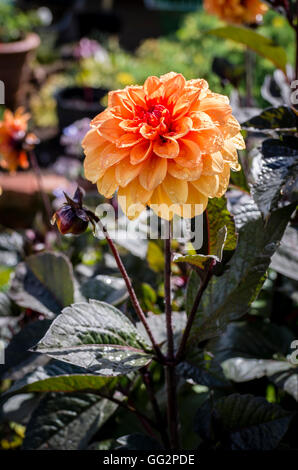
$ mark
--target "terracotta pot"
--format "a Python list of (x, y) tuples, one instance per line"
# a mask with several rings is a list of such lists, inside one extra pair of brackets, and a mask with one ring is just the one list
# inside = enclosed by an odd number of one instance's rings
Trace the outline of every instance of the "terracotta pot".
[(33, 52), (40, 44), (40, 39), (38, 35), (34, 33), (31, 33), (23, 40), (7, 43), (0, 43), (0, 80), (4, 83), (5, 91), (5, 104), (8, 108), (13, 109), (20, 105), (23, 97), (24, 86), (29, 78), (29, 69), (28, 62)]

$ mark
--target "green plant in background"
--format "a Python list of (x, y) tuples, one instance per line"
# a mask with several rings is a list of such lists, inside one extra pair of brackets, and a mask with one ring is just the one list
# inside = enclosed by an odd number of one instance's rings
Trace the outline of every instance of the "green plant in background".
[(25, 38), (26, 34), (30, 33), (41, 24), (40, 18), (38, 16), (35, 11), (24, 12), (20, 10), (14, 6), (13, 2), (2, 1), (0, 4), (0, 42), (9, 42), (18, 41)]
[[(91, 57), (81, 60), (69, 68), (67, 73), (51, 76), (38, 94), (33, 97), (31, 103), (33, 115), (37, 124), (41, 126), (56, 124), (54, 92), (64, 84), (68, 86), (74, 85), (100, 87), (110, 89), (121, 88), (133, 82), (142, 84), (148, 75), (160, 76), (170, 70), (175, 70), (183, 74), (187, 79), (196, 76), (203, 76), (216, 92), (230, 93), (233, 89), (234, 77), (231, 71), (233, 67), (240, 78), (237, 84), (240, 93), (245, 95), (244, 64), (244, 46), (229, 40), (220, 40), (208, 32), (224, 25), (218, 19), (201, 10), (185, 16), (182, 24), (175, 34), (157, 39), (149, 39), (144, 41), (134, 54), (124, 51), (115, 39), (111, 39), (103, 43), (108, 53), (108, 60), (102, 64)], [(264, 24), (257, 29), (264, 36), (285, 49), (288, 63), (293, 64), (294, 50), (294, 34), (286, 19), (273, 11), (269, 11), (264, 18)], [(275, 70), (275, 66), (267, 59), (256, 56), (253, 94), (257, 104), (262, 107), (266, 104), (259, 92), (266, 76)], [(215, 58), (228, 58), (227, 71), (224, 71), (225, 80), (213, 73), (212, 66)]]

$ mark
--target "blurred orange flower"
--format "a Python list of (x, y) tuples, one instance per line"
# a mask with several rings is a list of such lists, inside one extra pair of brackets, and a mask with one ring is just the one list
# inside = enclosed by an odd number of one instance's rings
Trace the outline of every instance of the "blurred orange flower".
[(234, 171), (239, 169), (237, 150), (245, 148), (239, 124), (232, 114), (228, 98), (210, 91), (207, 81), (200, 79), (186, 81), (182, 75), (172, 72), (158, 78), (154, 76), (148, 78), (142, 86), (131, 86), (109, 93), (108, 108), (92, 120), (90, 130), (86, 135), (82, 143), (86, 156), (84, 164), (86, 178), (97, 185), (98, 192), (110, 199), (118, 188), (118, 201), (123, 210), (129, 218), (136, 218), (147, 204), (162, 218), (171, 219), (174, 213), (188, 218), (202, 213), (206, 208), (209, 197), (221, 197), (228, 187), (231, 167)]
[(264, 15), (269, 8), (262, 2), (258, 0), (204, 0), (204, 7), (206, 11), (212, 14), (229, 23), (242, 24), (251, 24), (258, 23), (261, 19), (262, 15)]
[(18, 108), (14, 114), (9, 110), (5, 110), (2, 121), (0, 121), (0, 166), (11, 171), (15, 171), (18, 167), (25, 168), (29, 166), (26, 149), (34, 145), (38, 141), (35, 135), (31, 133), (27, 133), (28, 121), (30, 118), (30, 114), (24, 112), (24, 108)]

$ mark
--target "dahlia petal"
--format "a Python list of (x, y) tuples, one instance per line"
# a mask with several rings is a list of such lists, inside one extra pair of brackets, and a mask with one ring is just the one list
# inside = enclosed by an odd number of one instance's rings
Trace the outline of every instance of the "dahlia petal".
[(90, 182), (95, 183), (103, 176), (106, 170), (100, 166), (101, 155), (101, 151), (107, 146), (111, 144), (106, 143), (101, 146), (97, 147), (93, 149), (85, 148), (85, 154), (86, 156), (84, 162), (84, 170), (85, 176)]
[(109, 119), (112, 117), (109, 109), (107, 109), (97, 115), (91, 120), (90, 125), (92, 127), (97, 127), (102, 123), (108, 119)]
[(213, 95), (202, 100), (199, 106), (200, 111), (204, 111), (206, 113), (211, 117), (213, 121), (220, 124), (224, 124), (232, 113), (232, 109), (229, 104), (229, 100), (225, 96), (217, 94), (211, 94)]
[(178, 98), (182, 93), (185, 86), (186, 81), (182, 74), (178, 74), (174, 76), (173, 76), (167, 80), (164, 86), (165, 90), (164, 95), (165, 102), (169, 104), (173, 104)]
[(145, 93), (143, 87), (137, 86), (131, 86), (127, 88), (127, 94), (133, 103), (138, 106), (145, 107), (146, 109), (146, 104)]
[(119, 141), (118, 139), (116, 146), (120, 148), (131, 147), (137, 144), (143, 140), (143, 137), (139, 135), (132, 133), (127, 133), (120, 137)]
[(140, 134), (145, 138), (149, 140), (153, 140), (156, 138), (157, 134), (157, 130), (158, 129), (154, 128), (148, 124), (143, 124), (140, 129)]
[(122, 90), (115, 90), (117, 91), (113, 91), (109, 92), (108, 97), (108, 107), (111, 108), (118, 106), (121, 110), (121, 114), (124, 119), (128, 119), (132, 118), (133, 114), (133, 108), (129, 102), (126, 91)]
[(241, 129), (240, 125), (234, 116), (231, 115), (227, 120), (227, 121), (224, 125), (220, 127), (221, 132), (225, 139), (227, 138), (231, 138), (239, 134), (239, 133)]
[(130, 182), (138, 176), (142, 169), (145, 163), (141, 163), (137, 165), (132, 165), (130, 162), (129, 157), (128, 157), (119, 162), (115, 167), (115, 176), (119, 186), (123, 187), (127, 186)]
[(188, 198), (186, 202), (187, 203), (183, 205), (183, 217), (188, 218), (192, 218), (196, 216), (201, 215), (205, 210), (207, 206), (208, 202), (208, 197), (199, 192), (193, 185), (192, 183), (189, 183), (188, 192)]
[(238, 163), (238, 154), (235, 146), (231, 140), (226, 140), (223, 148), (221, 152), (225, 162)]
[(218, 197), (222, 197), (225, 193), (228, 187), (230, 179), (230, 168), (229, 164), (225, 163), (224, 166), (223, 172), (217, 176), (219, 176), (219, 187), (217, 192), (215, 196)]
[(192, 132), (188, 137), (194, 140), (198, 144), (202, 154), (212, 153), (220, 150), (224, 144), (224, 140), (221, 133), (217, 127), (210, 129), (204, 129), (197, 131)]
[(180, 96), (176, 102), (173, 111), (173, 118), (176, 119), (183, 116), (188, 112), (192, 105), (198, 98), (200, 94), (200, 90), (194, 88), (187, 91)]
[(109, 168), (104, 174), (97, 182), (97, 184), (98, 192), (107, 198), (111, 198), (117, 189), (118, 185), (118, 184), (115, 177), (115, 168)]
[(167, 159), (156, 157), (154, 154), (151, 158), (146, 161), (139, 176), (139, 181), (143, 188), (149, 191), (155, 189), (158, 185), (162, 183), (167, 173)]
[(131, 120), (124, 120), (119, 123), (119, 127), (120, 127), (125, 131), (131, 132), (135, 132), (139, 130), (140, 127), (140, 123), (138, 123), (133, 119), (129, 119)]
[(201, 159), (199, 164), (196, 166), (189, 167), (181, 166), (176, 163), (177, 158), (176, 160), (168, 160), (168, 173), (171, 175), (175, 178), (182, 180), (188, 181), (192, 181), (197, 179), (201, 176), (203, 165), (202, 159)]
[(202, 175), (212, 175), (222, 173), (222, 172), (224, 168), (224, 160), (222, 155), (221, 152), (215, 152), (215, 153), (208, 155), (203, 156), (202, 160), (203, 162), (203, 166)]
[(87, 149), (91, 151), (96, 148), (97, 148), (106, 142), (106, 139), (99, 134), (96, 128), (91, 128), (87, 133), (83, 139), (81, 144), (84, 150)]
[(172, 127), (170, 132), (164, 135), (164, 137), (171, 137), (175, 139), (178, 139), (187, 135), (190, 130), (192, 129), (193, 123), (192, 119), (188, 117), (184, 117), (179, 119), (172, 123)]
[(231, 141), (235, 146), (236, 149), (240, 150), (244, 150), (246, 147), (245, 142), (241, 133), (239, 132), (238, 134), (231, 139)]
[(100, 158), (100, 166), (102, 169), (106, 169), (111, 166), (121, 161), (121, 160), (129, 155), (129, 149), (127, 148), (118, 148), (112, 143), (105, 146), (105, 148), (101, 151)]
[(130, 219), (134, 219), (138, 217), (143, 210), (145, 210), (146, 204), (149, 200), (152, 194), (152, 191), (148, 191), (143, 188), (139, 183), (137, 179), (133, 179), (126, 187), (120, 187), (118, 193), (118, 201), (121, 208), (126, 215)]
[(219, 176), (217, 175), (208, 176), (206, 175), (207, 176), (202, 176), (197, 180), (192, 182), (192, 184), (199, 192), (208, 197), (215, 197), (216, 195), (219, 190)]
[(140, 163), (146, 160), (151, 155), (152, 151), (152, 142), (147, 140), (144, 141), (139, 143), (132, 148), (130, 152), (130, 161), (132, 165), (135, 165)]
[(149, 206), (154, 212), (157, 216), (166, 220), (170, 221), (175, 214), (180, 215), (182, 213), (180, 205), (172, 202), (164, 188), (160, 184), (154, 191), (151, 197), (149, 202)]
[(174, 158), (178, 156), (179, 152), (179, 146), (178, 142), (174, 139), (170, 138), (160, 138), (154, 142), (153, 146), (153, 150), (155, 154), (163, 158)]
[(162, 184), (162, 186), (165, 191), (170, 199), (173, 203), (183, 204), (186, 202), (188, 195), (188, 185), (187, 181), (184, 181), (180, 179), (177, 179), (168, 174), (164, 180)]
[(144, 84), (144, 91), (146, 95), (149, 99), (152, 99), (152, 95), (161, 87), (162, 83), (160, 79), (158, 77), (154, 76), (151, 76), (147, 78)]
[(198, 130), (215, 128), (215, 125), (210, 116), (206, 113), (201, 111), (196, 111), (198, 112), (193, 112), (190, 114), (193, 124), (193, 130), (199, 131)]
[(119, 126), (119, 122), (116, 118), (112, 118), (106, 120), (99, 125), (97, 129), (101, 136), (108, 140), (108, 141), (116, 143), (124, 133), (123, 128), (122, 130)]
[(200, 91), (199, 92), (198, 101), (200, 101), (205, 98), (209, 90), (209, 86), (207, 81), (203, 79), (193, 79), (187, 81), (187, 88), (195, 88)]
[(201, 152), (198, 144), (191, 140), (187, 139), (179, 139), (179, 145), (180, 149), (179, 156), (175, 158), (175, 162), (179, 165), (184, 167), (191, 168), (200, 164), (201, 158)]

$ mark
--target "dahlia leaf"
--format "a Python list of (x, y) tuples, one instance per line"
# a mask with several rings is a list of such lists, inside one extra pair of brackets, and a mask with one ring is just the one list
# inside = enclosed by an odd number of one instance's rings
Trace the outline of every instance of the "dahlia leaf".
[(73, 393), (69, 394), (61, 393), (52, 393), (46, 395), (35, 410), (27, 426), (25, 439), (23, 445), (23, 450), (54, 450), (77, 450), (84, 449), (91, 438), (115, 411), (118, 405), (107, 399), (103, 399), (97, 395), (89, 393)]
[(270, 212), (276, 208), (281, 197), (285, 198), (292, 202), (298, 200), (298, 190), (297, 186), (298, 168), (298, 138), (288, 137), (282, 141), (275, 139), (268, 139), (264, 141), (260, 152), (259, 165), (256, 177), (256, 183), (251, 185), (251, 192), (254, 199), (265, 219), (269, 216)]
[(202, 439), (212, 441), (216, 444), (221, 443), (225, 449), (236, 450), (271, 450), (277, 447), (277, 446), (287, 431), (294, 414), (284, 410), (277, 405), (268, 403), (265, 398), (257, 397), (250, 395), (233, 394), (219, 399), (213, 403), (209, 400), (200, 407), (195, 418), (195, 429)]
[(123, 451), (123, 450), (128, 451), (146, 451), (150, 450), (155, 451), (161, 451), (162, 448), (158, 441), (150, 436), (140, 433), (135, 433), (128, 435), (122, 436), (117, 438), (117, 443), (121, 445), (116, 449)]
[(289, 225), (286, 230), (279, 247), (276, 252), (273, 256), (271, 264), (271, 268), (289, 278), (298, 281), (298, 254), (297, 250), (298, 242), (298, 228), (294, 226), (293, 227)]
[(93, 278), (89, 279), (80, 286), (80, 293), (85, 300), (92, 299), (103, 301), (109, 304), (116, 306), (122, 303), (128, 297), (128, 293), (125, 282), (122, 278), (113, 276), (105, 275), (98, 275)]
[[(240, 205), (238, 211), (235, 215), (236, 226), (239, 231), (239, 238), (237, 247), (234, 255), (229, 262), (225, 271), (220, 277), (213, 277), (203, 295), (191, 332), (189, 340), (190, 343), (198, 343), (222, 333), (228, 323), (239, 318), (244, 315), (258, 294), (263, 284), (273, 254), (276, 250), (295, 206), (291, 205), (273, 212), (265, 225), (261, 214), (251, 199), (249, 201)], [(199, 281), (197, 274), (193, 272), (189, 281), (186, 302), (187, 313), (189, 313), (198, 289)]]
[(183, 256), (177, 254), (173, 257), (175, 262), (186, 262), (196, 266), (202, 269), (204, 269), (205, 264), (208, 259), (213, 259), (220, 263), (224, 259), (225, 263), (231, 257), (237, 245), (237, 234), (235, 228), (235, 223), (233, 217), (227, 209), (227, 202), (225, 198), (214, 198), (209, 201), (206, 212), (204, 214), (204, 243), (202, 248), (199, 253), (191, 254)]
[(43, 314), (51, 318), (56, 314), (60, 313), (61, 309), (74, 302), (74, 284), (73, 269), (66, 255), (49, 252), (44, 252), (39, 254), (30, 256), (16, 268), (9, 292), (10, 298), (19, 306), (30, 309)]
[(111, 391), (119, 380), (113, 377), (105, 377), (92, 374), (87, 374), (84, 368), (72, 365), (61, 361), (51, 360), (48, 364), (38, 367), (34, 370), (15, 382), (2, 396), (4, 399), (16, 393), (55, 392), (69, 392), (92, 391), (92, 390), (101, 391), (106, 393)]
[(151, 361), (152, 355), (146, 351), (151, 350), (145, 339), (140, 335), (135, 327), (125, 315), (114, 307), (105, 303), (94, 300), (88, 302), (76, 303), (64, 309), (61, 314), (54, 320), (46, 334), (33, 350), (37, 352), (46, 354), (51, 357), (85, 368), (90, 373), (106, 376), (112, 376), (126, 374), (142, 367)]
[(283, 132), (290, 131), (294, 131), (297, 129), (298, 119), (298, 114), (294, 109), (287, 106), (280, 106), (278, 107), (271, 107), (264, 110), (258, 115), (253, 117), (241, 125), (242, 129), (257, 132), (276, 131), (274, 132), (283, 131)]

